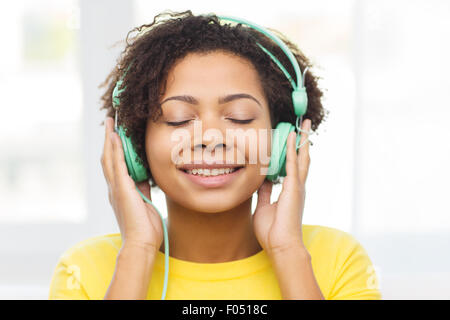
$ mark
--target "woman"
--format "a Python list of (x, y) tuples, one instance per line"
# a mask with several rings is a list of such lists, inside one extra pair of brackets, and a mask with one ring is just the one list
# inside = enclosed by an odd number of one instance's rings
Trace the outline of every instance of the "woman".
[[(263, 161), (262, 150), (273, 150), (270, 131), (281, 122), (297, 124), (291, 94), (291, 84), (281, 70), (257, 44), (261, 44), (277, 57), (292, 76), (293, 68), (279, 46), (269, 38), (250, 28), (222, 24), (216, 15), (195, 16), (189, 11), (170, 14), (170, 19), (165, 19), (165, 13), (156, 16), (152, 24), (135, 28), (141, 33), (128, 43), (117, 66), (102, 84), (108, 87), (102, 99), (107, 113), (102, 167), (109, 190), (109, 198), (119, 225), (120, 233), (93, 237), (82, 241), (65, 252), (58, 263), (51, 284), (49, 299), (159, 299), (163, 291), (165, 245), (161, 218), (153, 206), (143, 201), (127, 169), (122, 142), (114, 128), (114, 120), (126, 129), (149, 179), (136, 185), (140, 192), (151, 200), (151, 187), (159, 187), (165, 194), (168, 214), (167, 223), (170, 265), (166, 299), (381, 299), (372, 264), (363, 247), (348, 233), (329, 227), (302, 224), (306, 182), (310, 160), (306, 133), (317, 130), (325, 115), (316, 77), (309, 71), (304, 79), (308, 99), (307, 110), (301, 125), (301, 148), (296, 152), (296, 136), (294, 132), (288, 135), (285, 171), (282, 191), (277, 202), (270, 203), (272, 184), (281, 182), (267, 180), (267, 162)], [(302, 70), (313, 66), (293, 43), (277, 33), (290, 49)], [(113, 97), (117, 82), (123, 80), (123, 89), (120, 93), (120, 107), (116, 119)], [(263, 133), (245, 136), (243, 145), (229, 139), (229, 132), (239, 135), (248, 132)], [(216, 142), (206, 131), (228, 137)], [(258, 197), (255, 211), (252, 215), (252, 196), (257, 191)], [(180, 144), (172, 138), (180, 133), (184, 138)], [(206, 153), (214, 158), (213, 164), (202, 158)]]

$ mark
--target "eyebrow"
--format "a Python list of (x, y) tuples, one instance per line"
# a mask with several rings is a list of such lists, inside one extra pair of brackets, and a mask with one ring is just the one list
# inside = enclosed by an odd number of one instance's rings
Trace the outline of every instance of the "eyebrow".
[[(223, 104), (231, 101), (244, 98), (253, 100), (254, 101), (260, 106), (262, 107), (261, 103), (254, 97), (251, 95), (244, 93), (239, 93), (237, 94), (232, 94), (220, 97), (219, 98), (218, 100), (219, 104)], [(181, 95), (177, 96), (173, 96), (168, 98), (163, 101), (162, 101), (160, 105), (170, 100), (177, 100), (185, 102), (190, 104), (197, 105), (199, 104), (198, 100), (193, 97), (194, 96), (184, 95)]]

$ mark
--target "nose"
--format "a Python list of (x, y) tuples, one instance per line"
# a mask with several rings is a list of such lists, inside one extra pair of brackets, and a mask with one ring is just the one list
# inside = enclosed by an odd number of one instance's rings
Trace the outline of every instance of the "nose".
[(200, 149), (202, 150), (210, 146), (210, 149), (216, 150), (214, 149), (219, 148), (221, 147), (223, 148), (225, 147), (226, 149), (226, 144), (222, 143), (212, 144), (214, 147), (207, 145), (203, 143), (199, 143), (199, 144), (194, 145), (194, 152), (196, 149)]
[(221, 142), (217, 143), (214, 143), (212, 142), (208, 144), (200, 143), (195, 144), (193, 150), (195, 152), (202, 152), (205, 150), (211, 152), (221, 149), (226, 150), (227, 146), (226, 144)]
[(194, 157), (198, 156), (202, 154), (204, 159), (205, 158), (211, 157), (218, 161), (222, 161), (226, 155), (227, 149), (229, 146), (226, 142), (225, 138), (226, 127), (222, 121), (212, 114), (207, 115), (204, 115), (203, 119), (194, 124), (193, 140), (192, 142)]
[(212, 150), (222, 147), (226, 146), (225, 142), (225, 137), (226, 127), (221, 119), (215, 114), (212, 112), (203, 114), (202, 119), (194, 121), (193, 144), (195, 149), (198, 148), (206, 148)]

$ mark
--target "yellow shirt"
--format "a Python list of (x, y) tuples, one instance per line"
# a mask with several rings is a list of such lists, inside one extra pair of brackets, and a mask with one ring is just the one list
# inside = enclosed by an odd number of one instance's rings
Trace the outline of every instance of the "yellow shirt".
[[(266, 252), (262, 250), (256, 254), (244, 259), (220, 263), (196, 263), (169, 257), (169, 272), (166, 296), (166, 300), (183, 299), (194, 300), (198, 299), (277, 300), (282, 298), (276, 277)], [(377, 278), (371, 261), (361, 244), (349, 233), (333, 228), (315, 225), (302, 225), (304, 243), (310, 255), (314, 274), (322, 293), (326, 299), (381, 299)], [(69, 248), (60, 258), (55, 268), (50, 284), (49, 299), (103, 299), (113, 277), (117, 254), (121, 247), (121, 234), (117, 233), (92, 237), (84, 240)], [(146, 299), (161, 300), (164, 280), (164, 253), (158, 251)]]

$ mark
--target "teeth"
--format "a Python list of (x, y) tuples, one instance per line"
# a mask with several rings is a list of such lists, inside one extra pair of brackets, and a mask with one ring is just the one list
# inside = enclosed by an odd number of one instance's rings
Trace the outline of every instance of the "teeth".
[(228, 174), (233, 172), (237, 169), (235, 168), (221, 168), (217, 169), (200, 169), (186, 170), (187, 173), (196, 175), (209, 176), (215, 176), (217, 175)]

